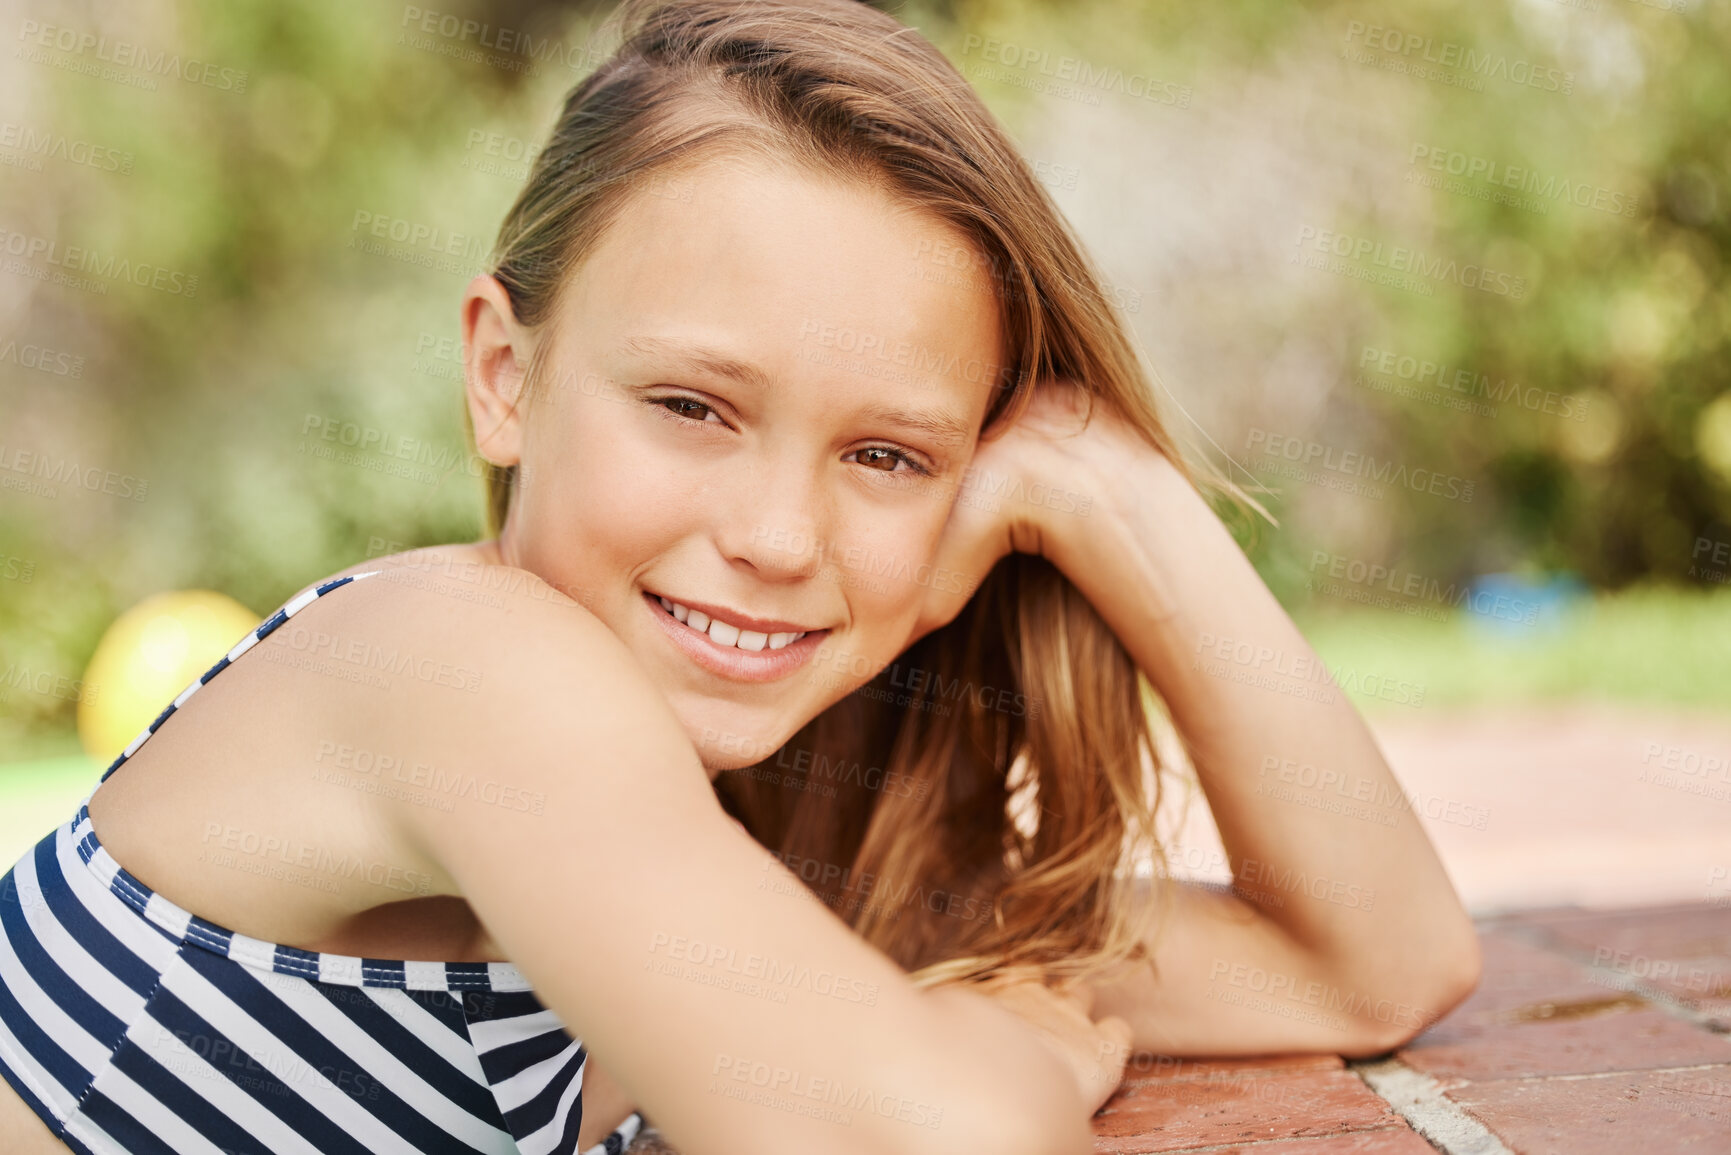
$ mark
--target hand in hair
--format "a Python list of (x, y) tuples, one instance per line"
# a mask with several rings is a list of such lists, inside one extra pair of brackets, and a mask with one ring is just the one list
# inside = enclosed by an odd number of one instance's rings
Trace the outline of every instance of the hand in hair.
[(1095, 463), (1140, 442), (1098, 397), (1091, 397), (1085, 387), (1065, 380), (1047, 379), (1037, 384), (1022, 413), (1013, 422), (981, 439), (960, 484), (934, 560), (934, 572), (958, 573), (964, 578), (958, 591), (953, 583), (931, 582), (909, 645), (954, 620), (997, 563), (1011, 552), (1051, 557), (1053, 519), (1085, 513), (1093, 496), (1079, 479), (1101, 475), (1101, 470), (1079, 468), (1084, 461)]

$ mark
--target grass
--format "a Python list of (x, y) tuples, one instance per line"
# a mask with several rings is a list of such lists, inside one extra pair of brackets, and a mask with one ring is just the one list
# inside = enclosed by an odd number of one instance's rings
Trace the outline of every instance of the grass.
[(0, 765), (0, 875), (43, 836), (74, 816), (81, 800), (95, 789), (103, 768), (80, 752)]
[[(1495, 630), (1477, 615), (1462, 613), (1440, 623), (1380, 609), (1298, 616), (1296, 621), (1330, 669), (1403, 680), (1424, 688), (1422, 706), (1602, 699), (1700, 708), (1731, 707), (1731, 592), (1633, 588), (1616, 594), (1600, 594), (1566, 609), (1555, 623)], [(1344, 679), (1349, 696), (1365, 711), (1399, 711), (1402, 707), (1353, 690), (1351, 677)]]

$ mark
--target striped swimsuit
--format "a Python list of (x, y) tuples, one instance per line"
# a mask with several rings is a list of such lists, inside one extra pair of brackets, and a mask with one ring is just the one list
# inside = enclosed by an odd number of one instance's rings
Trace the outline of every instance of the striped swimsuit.
[[(425, 1153), (572, 1155), (576, 1150), (586, 1049), (534, 995), (521, 973), (509, 964), (383, 960), (305, 951), (236, 934), (190, 914), (142, 885), (108, 854), (91, 828), (87, 798), (75, 818), (44, 838), (0, 880), (0, 1073), (63, 1142), (80, 1155), (414, 1155)], [(169, 706), (102, 775), (104, 782), (201, 686), (312, 601), (355, 579), (347, 576), (300, 595), (259, 626)], [(586, 1155), (619, 1155), (647, 1122), (636, 1112)]]

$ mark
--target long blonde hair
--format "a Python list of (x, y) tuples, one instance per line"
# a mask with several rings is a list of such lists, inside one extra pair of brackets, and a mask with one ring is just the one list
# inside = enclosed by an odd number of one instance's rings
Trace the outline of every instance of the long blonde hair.
[[(1159, 703), (1122, 644), (1073, 585), (1043, 557), (1012, 553), (989, 574), (955, 621), (925, 636), (862, 687), (824, 710), (758, 765), (718, 776), (719, 799), (829, 907), (924, 984), (1027, 969), (1064, 981), (1085, 978), (1146, 954), (1143, 941), (1153, 918), (1126, 866), (1135, 859), (1163, 862), (1155, 825), (1162, 776), (1155, 738)], [(1108, 403), (1201, 489), (1244, 495), (1210, 469), (1187, 462), (1159, 416), (1152, 387), (1090, 261), (1024, 160), (969, 84), (934, 46), (889, 16), (853, 0), (627, 0), (614, 15), (621, 45), (575, 88), (500, 231), (493, 264), (520, 322), (534, 329), (552, 315), (560, 289), (616, 215), (654, 182), (727, 150), (773, 156), (878, 186), (967, 235), (1000, 305), (1006, 349), (1005, 375), (987, 411), (983, 433), (1019, 416), (1041, 377), (1066, 377)], [(516, 470), (489, 471), (489, 518), (496, 533), (507, 517)], [(539, 350), (530, 365), (527, 397), (543, 371)]]

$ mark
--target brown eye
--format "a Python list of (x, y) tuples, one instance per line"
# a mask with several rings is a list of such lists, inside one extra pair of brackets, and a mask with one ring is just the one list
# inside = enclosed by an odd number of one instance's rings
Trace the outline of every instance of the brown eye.
[[(855, 451), (863, 463), (869, 465), (873, 470), (890, 476), (909, 478), (931, 476), (932, 471), (905, 451), (879, 446)], [(898, 463), (905, 465), (906, 469), (895, 468)], [(889, 462), (888, 467), (882, 467), (882, 462)]]
[[(668, 412), (673, 412), (681, 416), (692, 417), (691, 409), (708, 411), (709, 407), (691, 398), (681, 397), (671, 397), (661, 399), (656, 403), (669, 408)], [(682, 406), (687, 406), (692, 408), (676, 408)], [(701, 421), (702, 417), (692, 418)]]

